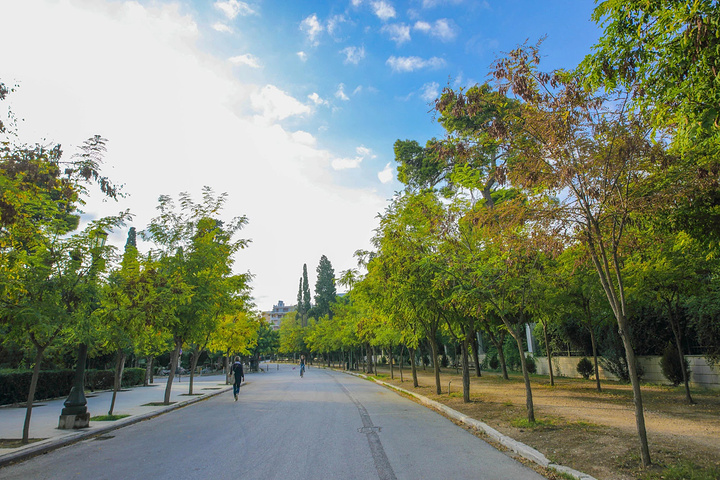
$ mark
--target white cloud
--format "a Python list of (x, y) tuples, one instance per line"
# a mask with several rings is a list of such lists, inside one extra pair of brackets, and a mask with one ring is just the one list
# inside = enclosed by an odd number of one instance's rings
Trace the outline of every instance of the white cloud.
[(319, 44), (318, 36), (323, 32), (324, 28), (320, 23), (316, 14), (312, 14), (304, 19), (303, 20), (300, 25), (300, 30), (306, 34), (307, 38), (311, 45), (316, 46)]
[(378, 178), (382, 184), (386, 184), (392, 181), (394, 177), (394, 173), (390, 163), (387, 163), (384, 169), (377, 174)]
[(424, 33), (427, 33), (431, 31), (432, 27), (430, 23), (423, 21), (417, 21), (413, 27), (416, 30), (418, 30)]
[(458, 28), (456, 24), (452, 20), (446, 19), (439, 19), (434, 23), (433, 27), (429, 32), (430, 35), (440, 39), (440, 40), (444, 42), (448, 42), (453, 40), (457, 37), (458, 33)]
[[(306, 131), (288, 131), (275, 121), (293, 115), (307, 115), (311, 109), (273, 85), (261, 88), (243, 81), (243, 72), (233, 71), (225, 57), (217, 58), (203, 51), (196, 19), (176, 3), (142, 2), (109, 2), (24, 0), (4, 5), (0, 21), (0, 45), (14, 45), (2, 53), (2, 69), (20, 82), (19, 90), (7, 98), (16, 114), (26, 120), (20, 124), (22, 138), (62, 143), (68, 155), (86, 138), (97, 133), (109, 139), (104, 171), (131, 195), (117, 202), (102, 202), (93, 194), (85, 210), (94, 215), (110, 215), (129, 207), (136, 216), (130, 225), (142, 230), (156, 214), (157, 195), (188, 191), (197, 201), (202, 185), (212, 186), (217, 193), (229, 192), (224, 218), (247, 214), (250, 222), (239, 236), (254, 239), (249, 248), (237, 254), (236, 271), (256, 274), (252, 284), (259, 309), (269, 309), (278, 299), (294, 300), (303, 262), (313, 263), (325, 253), (337, 272), (355, 266), (354, 250), (370, 247), (367, 240), (377, 224), (376, 212), (384, 210), (386, 195), (377, 193), (369, 187), (343, 187), (333, 182), (332, 163), (337, 154), (317, 147), (314, 137)], [(338, 219), (331, 224), (318, 226), (317, 237), (289, 239), (278, 231), (278, 224), (286, 231), (302, 231), (308, 210), (321, 217)], [(127, 234), (126, 229), (112, 234), (108, 241), (122, 248)], [(267, 113), (258, 119), (256, 111)], [(141, 251), (149, 247), (141, 242)]]
[(363, 2), (363, 0), (351, 0), (351, 4), (355, 7), (359, 7)]
[(428, 102), (434, 101), (439, 95), (440, 91), (439, 84), (435, 82), (430, 82), (432, 83), (427, 83), (422, 87), (421, 96), (422, 99)]
[(377, 157), (376, 156), (372, 151), (372, 150), (368, 148), (363, 146), (360, 146), (356, 148), (356, 153), (364, 158), (369, 158), (373, 159)]
[[(225, 209), (226, 218), (246, 213), (251, 221), (240, 237), (254, 239), (250, 248), (237, 253), (236, 272), (252, 271), (256, 276), (252, 283), (259, 308), (266, 309), (279, 299), (293, 299), (298, 289), (295, 271), (299, 275), (304, 261), (312, 262), (325, 253), (338, 271), (355, 266), (353, 251), (369, 247), (366, 240), (377, 223), (375, 216), (386, 204), (385, 197), (368, 188), (338, 186), (332, 180), (332, 152), (316, 148), (308, 132), (289, 132), (274, 122), (258, 122), (250, 107), (261, 90), (245, 83), (229, 69), (226, 59), (213, 57), (202, 51), (195, 18), (182, 12), (178, 4), (68, 2), (25, 0), (13, 3), (8, 15), (0, 15), (0, 42), (17, 46), (3, 53), (2, 68), (22, 83), (19, 91), (9, 97), (15, 112), (24, 118), (23, 133), (33, 139), (45, 138), (62, 143), (68, 153), (90, 135), (99, 133), (109, 139), (105, 170), (115, 182), (124, 183), (130, 196), (117, 203), (102, 203), (92, 196), (86, 210), (94, 215), (107, 215), (130, 207), (136, 216), (131, 225), (142, 230), (156, 213), (157, 195), (189, 192), (198, 200), (202, 184), (230, 194)], [(276, 234), (279, 220), (288, 231), (301, 231), (308, 210), (327, 218), (352, 218), (351, 222), (319, 227), (318, 238), (288, 241), (286, 236)], [(125, 229), (112, 235), (108, 241), (121, 247), (127, 234)], [(58, 75), (47, 76), (48, 67)]]
[[(442, 5), (458, 5), (463, 3), (467, 0), (423, 0), (422, 3), (423, 8), (431, 8)], [(479, 4), (483, 8), (489, 8), (489, 4), (486, 0), (482, 0), (480, 3), (475, 0), (470, 0), (473, 2)]]
[(393, 40), (398, 46), (406, 42), (411, 40), (410, 31), (410, 27), (404, 24), (392, 24), (383, 26), (382, 31), (389, 34), (391, 40)]
[(320, 97), (317, 93), (313, 93), (309, 95), (308, 94), (308, 99), (316, 105), (328, 105), (328, 102)]
[(370, 2), (374, 13), (379, 19), (386, 21), (396, 16), (396, 12), (393, 6), (389, 3), (383, 0)]
[(298, 51), (297, 54), (298, 58), (302, 61), (304, 62), (307, 61), (308, 56), (307, 55), (304, 51)]
[(335, 35), (337, 32), (337, 30), (341, 24), (347, 22), (347, 20), (344, 15), (335, 15), (327, 21), (327, 30), (330, 35)]
[(245, 16), (251, 15), (257, 13), (246, 3), (241, 1), (235, 0), (227, 0), (225, 1), (216, 1), (214, 4), (215, 8), (221, 10), (226, 17), (231, 20), (237, 17), (239, 14)]
[(261, 68), (258, 58), (251, 54), (244, 54), (229, 58), (230, 62), (237, 65), (244, 65), (253, 68)]
[(269, 121), (274, 121), (283, 120), (289, 117), (303, 115), (311, 112), (310, 108), (277, 87), (273, 85), (267, 85), (251, 95), (251, 104), (256, 111), (260, 112), (263, 119)]
[(297, 131), (290, 134), (293, 141), (303, 145), (310, 146), (315, 146), (317, 142), (316, 138), (308, 132), (302, 131)]
[(364, 46), (357, 47), (355, 46), (348, 46), (339, 52), (344, 55), (345, 59), (343, 63), (348, 64), (352, 64), (357, 65), (361, 60), (365, 58), (365, 51)]
[(353, 158), (334, 158), (331, 163), (332, 168), (335, 170), (342, 170), (358, 168), (363, 160), (363, 157), (358, 156)]
[(212, 28), (215, 30), (219, 32), (226, 33), (231, 33), (232, 29), (227, 25), (220, 22), (218, 22), (214, 24), (213, 23)]
[(443, 67), (447, 63), (443, 59), (436, 57), (432, 57), (428, 59), (424, 59), (420, 57), (413, 56), (409, 57), (400, 57), (390, 56), (386, 62), (395, 72), (410, 72), (421, 69), (428, 68), (435, 69)]
[(362, 146), (358, 146), (356, 149), (356, 157), (338, 158), (334, 158), (331, 163), (332, 168), (336, 170), (343, 170), (359, 168), (364, 159), (376, 159), (376, 155), (369, 148)]
[(363, 86), (361, 85), (359, 85), (353, 90), (352, 95), (354, 96), (362, 92), (363, 90)]
[(341, 99), (339, 100), (348, 101), (349, 97), (345, 94), (344, 89), (345, 87), (343, 83), (340, 83), (335, 94), (335, 97)]

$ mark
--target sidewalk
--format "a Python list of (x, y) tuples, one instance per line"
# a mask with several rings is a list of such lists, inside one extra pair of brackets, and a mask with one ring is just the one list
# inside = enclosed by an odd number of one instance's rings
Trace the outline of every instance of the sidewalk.
[[(89, 428), (74, 430), (59, 430), (57, 426), (65, 398), (46, 401), (36, 402), (33, 407), (29, 434), (31, 438), (44, 439), (18, 448), (0, 448), (0, 467), (77, 441), (135, 423), (181, 407), (231, 390), (232, 385), (226, 385), (224, 374), (194, 377), (193, 395), (188, 397), (189, 376), (183, 375), (179, 381), (177, 375), (173, 383), (170, 397), (171, 405), (147, 406), (145, 404), (163, 402), (168, 377), (155, 377), (155, 383), (147, 387), (140, 386), (118, 391), (113, 414), (126, 414), (131, 416), (115, 421), (91, 421)], [(0, 407), (0, 439), (17, 439), (21, 438), (27, 408), (7, 407)], [(112, 397), (112, 390), (92, 393), (86, 392), (88, 410), (93, 417), (108, 414)]]

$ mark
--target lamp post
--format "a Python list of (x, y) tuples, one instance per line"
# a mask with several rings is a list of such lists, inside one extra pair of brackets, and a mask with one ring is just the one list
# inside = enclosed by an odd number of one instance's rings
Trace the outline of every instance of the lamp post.
[[(85, 366), (87, 358), (87, 344), (83, 342), (79, 345), (77, 362), (74, 380), (70, 393), (64, 404), (59, 420), (58, 429), (76, 429), (89, 427), (90, 419), (90, 414), (87, 409), (87, 400), (84, 393), (84, 388)], [(103, 232), (98, 232), (92, 252), (92, 262), (88, 274), (89, 277), (95, 277), (96, 273), (95, 269), (98, 249), (104, 247), (107, 237), (107, 233)]]

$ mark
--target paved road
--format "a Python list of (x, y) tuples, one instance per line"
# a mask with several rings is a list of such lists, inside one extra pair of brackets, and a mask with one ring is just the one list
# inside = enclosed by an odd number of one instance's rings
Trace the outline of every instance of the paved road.
[(268, 373), (249, 376), (236, 403), (230, 393), (115, 431), (108, 435), (76, 444), (0, 470), (1, 479), (169, 479), (173, 480), (201, 478), (226, 479), (439, 479), (539, 479), (543, 478), (436, 413), (366, 380), (335, 372), (311, 368), (301, 380), (298, 370), (286, 365)]

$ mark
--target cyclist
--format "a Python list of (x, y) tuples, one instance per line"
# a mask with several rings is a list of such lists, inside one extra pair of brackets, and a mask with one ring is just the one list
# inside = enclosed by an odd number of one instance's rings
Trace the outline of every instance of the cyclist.
[(300, 374), (301, 378), (303, 377), (305, 369), (305, 356), (303, 355), (301, 355), (300, 360)]

